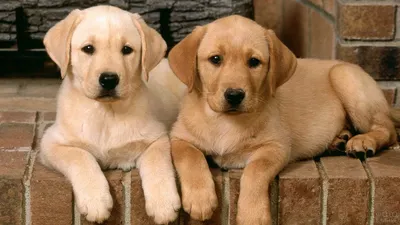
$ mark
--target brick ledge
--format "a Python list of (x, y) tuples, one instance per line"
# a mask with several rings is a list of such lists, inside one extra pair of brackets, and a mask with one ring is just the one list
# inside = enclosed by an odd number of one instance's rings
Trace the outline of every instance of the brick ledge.
[[(288, 165), (279, 175), (271, 185), (270, 191), (272, 216), (275, 224), (400, 224), (400, 162), (400, 150), (385, 150), (375, 157), (362, 161), (344, 156), (324, 157), (315, 160), (301, 161)], [(69, 183), (63, 176), (44, 167), (36, 162), (37, 147), (43, 132), (54, 120), (55, 113), (29, 112), (20, 113), (10, 112), (1, 112), (0, 120), (0, 194), (0, 224), (53, 224), (55, 220), (60, 224), (90, 224), (79, 215), (74, 205), (72, 189)], [(145, 212), (144, 198), (139, 175), (137, 170), (125, 172), (114, 170), (105, 172), (115, 201), (110, 220), (103, 224), (136, 224), (141, 225), (154, 224)], [(239, 193), (241, 170), (223, 171), (214, 167), (212, 171), (216, 185), (216, 190), (219, 200), (219, 206), (211, 220), (203, 223), (191, 220), (187, 214), (181, 212), (179, 219), (172, 224), (178, 225), (192, 224), (235, 225), (236, 205)]]

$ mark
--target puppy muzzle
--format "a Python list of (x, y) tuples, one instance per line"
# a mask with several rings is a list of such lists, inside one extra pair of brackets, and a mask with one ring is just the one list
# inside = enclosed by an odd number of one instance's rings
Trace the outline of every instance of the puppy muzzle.
[(99, 78), (99, 82), (101, 89), (99, 94), (96, 100), (100, 101), (105, 102), (115, 101), (119, 99), (119, 97), (116, 91), (116, 87), (118, 86), (119, 82), (119, 77), (117, 73), (111, 72), (102, 72)]
[(227, 104), (227, 108), (225, 112), (230, 113), (238, 113), (240, 112), (241, 104), (242, 103), (244, 98), (245, 98), (245, 92), (243, 89), (237, 88), (239, 89), (227, 88), (225, 92), (224, 93), (224, 97)]

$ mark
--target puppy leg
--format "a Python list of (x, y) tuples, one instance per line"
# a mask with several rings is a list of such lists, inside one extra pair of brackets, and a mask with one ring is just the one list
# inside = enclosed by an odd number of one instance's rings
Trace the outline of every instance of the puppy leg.
[(359, 158), (372, 157), (377, 151), (385, 147), (389, 147), (397, 142), (396, 137), (395, 129), (392, 121), (388, 118), (387, 114), (381, 113), (376, 113), (373, 117), (370, 123), (370, 129), (365, 133), (357, 135), (350, 139), (346, 146), (346, 153)]
[(39, 156), (41, 161), (46, 165), (59, 171), (67, 177), (71, 181), (77, 205), (81, 214), (85, 215), (88, 221), (94, 221), (100, 223), (107, 219), (110, 215), (110, 211), (113, 205), (113, 201), (109, 191), (109, 185), (95, 158), (88, 152), (82, 149), (70, 146), (61, 145), (51, 142), (49, 135), (45, 135), (43, 139), (42, 146)]
[(270, 184), (279, 172), (288, 162), (288, 153), (278, 144), (268, 144), (260, 148), (253, 153), (244, 169), (241, 179), (240, 186), (240, 191), (238, 204), (237, 225), (271, 225), (272, 223), (270, 212), (269, 189)]
[(193, 219), (202, 220), (210, 219), (218, 204), (218, 202), (215, 190), (215, 185), (210, 171), (204, 155), (202, 152), (187, 142), (180, 140), (172, 140), (172, 151), (173, 161), (178, 174), (181, 186), (183, 208)]
[(390, 118), (390, 108), (382, 92), (374, 80), (358, 66), (347, 64), (341, 64), (334, 67), (330, 73), (330, 77), (332, 85), (343, 105), (351, 121), (353, 126), (360, 134), (355, 136), (348, 141), (346, 145), (346, 150), (347, 154), (356, 156), (362, 158), (366, 155), (373, 156), (377, 150), (396, 144), (396, 130)]
[(139, 169), (146, 203), (146, 210), (148, 215), (155, 218), (154, 219), (157, 224), (165, 224), (173, 221), (177, 218), (179, 210), (181, 206), (179, 195), (177, 189), (174, 171), (171, 159), (170, 142), (168, 136), (163, 136), (151, 144), (148, 148), (140, 157), (137, 164)]

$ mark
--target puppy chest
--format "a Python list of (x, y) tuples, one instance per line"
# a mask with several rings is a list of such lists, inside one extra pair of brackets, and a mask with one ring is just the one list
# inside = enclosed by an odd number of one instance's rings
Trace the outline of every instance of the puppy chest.
[(102, 153), (101, 161), (105, 164), (110, 166), (114, 165), (118, 166), (123, 164), (130, 163), (130, 164), (135, 161), (140, 155), (142, 153), (147, 149), (150, 144), (150, 143), (143, 141), (134, 141), (136, 142), (126, 143), (125, 145), (118, 147), (112, 148), (108, 150), (103, 154)]
[(218, 135), (207, 135), (207, 137), (204, 137), (203, 148), (203, 149), (207, 154), (214, 155), (221, 155), (221, 156), (229, 153), (234, 152), (241, 148), (242, 144), (244, 143), (240, 141), (240, 137), (236, 135), (230, 134), (226, 134), (220, 135), (222, 134)]
[(114, 122), (114, 124), (103, 121), (103, 123), (97, 121), (93, 121), (95, 122), (82, 124), (82, 128), (76, 137), (83, 143), (87, 143), (90, 147), (89, 151), (99, 159), (103, 161), (118, 161), (118, 160), (122, 161), (127, 158), (136, 158), (138, 154), (146, 150), (150, 143), (156, 139), (156, 138), (151, 135), (145, 135), (149, 132), (146, 132), (135, 124)]
[(208, 141), (202, 142), (206, 144), (203, 145), (201, 150), (212, 159), (212, 161), (222, 168), (243, 168), (251, 155), (255, 151), (259, 149), (261, 143), (263, 143), (264, 138), (259, 138), (263, 135), (248, 135), (251, 133), (247, 131), (243, 131), (239, 133), (237, 132), (229, 132), (224, 135), (212, 137), (208, 136)]
[(240, 151), (247, 143), (250, 135), (248, 131), (232, 124), (227, 123), (224, 121), (220, 121), (213, 124), (206, 124), (204, 125), (194, 124), (194, 126), (186, 126), (180, 129), (173, 132), (172, 135), (193, 144), (206, 154), (209, 155), (217, 155), (222, 156), (233, 152)]
[(240, 168), (244, 166), (244, 163), (247, 159), (251, 148), (249, 148), (249, 141), (234, 135), (230, 136), (226, 136), (225, 138), (221, 138), (215, 137), (214, 139), (210, 138), (210, 143), (209, 141), (207, 148), (206, 146), (202, 149), (205, 153), (207, 155), (212, 158), (212, 159), (219, 167), (224, 168)]
[(147, 138), (142, 135), (141, 124), (137, 124), (131, 121), (127, 118), (119, 118), (115, 116), (111, 118), (105, 116), (101, 117), (96, 118), (90, 117), (81, 119), (79, 126), (75, 127), (75, 132), (76, 136), (84, 142), (88, 142), (90, 145), (95, 146), (99, 149), (121, 149), (123, 145), (124, 147), (143, 140)]

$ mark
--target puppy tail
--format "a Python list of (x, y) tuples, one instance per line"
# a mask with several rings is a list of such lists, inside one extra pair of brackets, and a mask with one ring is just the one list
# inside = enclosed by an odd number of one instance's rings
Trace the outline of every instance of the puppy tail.
[(400, 128), (400, 108), (391, 108), (390, 113), (391, 118), (394, 123), (394, 124), (396, 128)]

